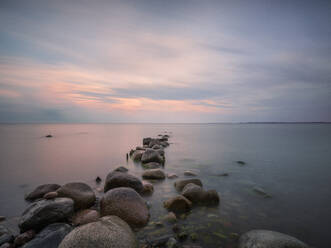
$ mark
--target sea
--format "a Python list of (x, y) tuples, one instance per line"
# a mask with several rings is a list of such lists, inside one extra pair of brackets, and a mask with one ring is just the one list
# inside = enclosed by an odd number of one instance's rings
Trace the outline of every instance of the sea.
[[(205, 248), (220, 247), (230, 248), (236, 247), (238, 235), (253, 229), (265, 229), (277, 231), (291, 235), (314, 247), (327, 248), (331, 247), (330, 225), (331, 221), (331, 124), (282, 124), (244, 123), (232, 124), (223, 124), (0, 124), (0, 215), (5, 216), (8, 223), (14, 223), (29, 204), (24, 200), (24, 196), (40, 184), (52, 183), (85, 182), (95, 190), (98, 198), (102, 197), (94, 178), (98, 176), (104, 181), (108, 173), (119, 166), (126, 166), (130, 173), (140, 178), (143, 172), (141, 165), (125, 158), (126, 154), (137, 146), (141, 146), (143, 137), (156, 137), (160, 134), (170, 134), (169, 147), (165, 148), (166, 163), (163, 171), (177, 174), (178, 178), (154, 182), (154, 194), (144, 198), (150, 206), (150, 222), (146, 227), (135, 231), (139, 240), (153, 239), (174, 233), (170, 224), (159, 224), (167, 213), (162, 203), (167, 199), (177, 195), (174, 185), (175, 180), (185, 179), (184, 171), (189, 170), (197, 174), (197, 178), (201, 179), (204, 190), (215, 189), (221, 198), (218, 206), (196, 206), (189, 213), (178, 216), (178, 223), (188, 235), (182, 244), (198, 244)], [(50, 133), (53, 138), (45, 138)]]

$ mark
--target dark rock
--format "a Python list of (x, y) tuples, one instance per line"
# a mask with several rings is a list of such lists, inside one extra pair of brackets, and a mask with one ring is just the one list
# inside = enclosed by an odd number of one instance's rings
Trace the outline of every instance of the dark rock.
[(144, 179), (165, 179), (165, 174), (163, 170), (159, 169), (150, 169), (145, 171), (144, 172), (142, 176)]
[(57, 198), (50, 200), (42, 200), (32, 203), (28, 207), (23, 213), (21, 217), (19, 222), (19, 226), (22, 232), (32, 229), (37, 231), (48, 225), (56, 222), (60, 222), (69, 218), (73, 213), (73, 209), (74, 203), (72, 199), (68, 198)]
[(182, 248), (203, 248), (201, 246), (197, 245), (183, 245)]
[(154, 187), (151, 183), (145, 182), (143, 182), (143, 190), (141, 194), (146, 196), (147, 195), (151, 195), (154, 191)]
[(43, 198), (44, 195), (50, 192), (56, 191), (57, 189), (61, 187), (60, 185), (56, 184), (44, 184), (39, 186), (30, 193), (25, 197), (26, 200), (31, 201), (41, 198)]
[(17, 247), (21, 246), (25, 244), (34, 238), (36, 234), (34, 230), (31, 230), (27, 231), (18, 235), (15, 239), (14, 242), (14, 246)]
[(229, 176), (229, 174), (227, 173), (221, 173), (216, 176)]
[(205, 205), (218, 205), (220, 201), (219, 195), (218, 194), (216, 190), (207, 190), (209, 191), (204, 191), (204, 192), (202, 196), (201, 203), (203, 203)]
[(67, 235), (63, 240), (59, 246), (59, 248), (113, 248), (137, 248), (137, 243), (136, 238), (130, 227), (123, 220), (116, 216), (107, 216), (100, 219), (99, 221), (87, 224), (76, 228)]
[(202, 202), (204, 196), (203, 196), (205, 192), (203, 191), (202, 187), (193, 183), (188, 183), (190, 184), (186, 184), (182, 191), (182, 195), (191, 201), (191, 202), (196, 203), (201, 203), (201, 200)]
[(132, 160), (137, 162), (141, 161), (141, 159), (145, 151), (141, 150), (137, 150), (133, 152), (132, 157), (131, 155)]
[(15, 244), (9, 243), (5, 243), (1, 245), (0, 244), (0, 248), (15, 248), (14, 245)]
[(184, 174), (186, 176), (197, 176), (197, 174), (191, 171), (185, 171)]
[(45, 199), (53, 199), (59, 196), (58, 195), (58, 194), (55, 190), (54, 192), (50, 192), (46, 193), (43, 197)]
[(176, 181), (174, 184), (175, 187), (177, 191), (181, 192), (186, 185), (190, 183), (192, 183), (202, 187), (202, 183), (200, 179), (199, 179), (193, 178), (195, 179), (189, 179)]
[(129, 153), (130, 158), (131, 157), (135, 150), (131, 149)]
[(133, 189), (140, 193), (143, 191), (143, 185), (141, 181), (136, 177), (128, 173), (118, 172), (112, 172), (107, 175), (107, 176), (104, 187), (104, 192), (106, 192), (111, 189), (119, 187), (128, 187)]
[(177, 234), (177, 236), (179, 241), (182, 241), (186, 240), (188, 236), (187, 232), (184, 231)]
[(169, 238), (166, 244), (166, 247), (169, 248), (176, 248), (178, 247), (178, 243), (176, 239), (172, 237), (170, 238)]
[(157, 150), (161, 149), (161, 146), (157, 144), (155, 144), (152, 148), (152, 149)]
[(127, 168), (123, 166), (120, 166), (115, 169), (113, 170), (116, 172), (128, 172), (128, 169)]
[(170, 238), (172, 238), (172, 235), (167, 234), (159, 237), (148, 237), (147, 239), (147, 243), (152, 247), (164, 247)]
[(179, 233), (180, 232), (182, 228), (177, 224), (173, 225), (172, 229), (174, 233)]
[(13, 241), (14, 237), (12, 233), (9, 229), (4, 226), (0, 225), (0, 246), (8, 242), (9, 243)]
[(95, 194), (90, 186), (84, 183), (78, 182), (74, 182), (72, 183), (67, 183), (57, 190), (59, 197), (65, 197), (70, 198), (74, 200), (74, 206), (75, 210), (88, 208), (94, 205), (96, 200), (96, 198)]
[(50, 138), (54, 137), (50, 134), (49, 134), (44, 137), (48, 138)]
[(164, 163), (164, 158), (156, 151), (152, 149), (146, 149), (146, 150), (143, 154), (141, 158), (141, 162), (143, 163), (156, 162), (162, 164)]
[(241, 236), (239, 240), (239, 244), (238, 248), (261, 248), (259, 247), (268, 248), (306, 248), (310, 247), (301, 241), (291, 236), (281, 233), (273, 231), (265, 230), (253, 230), (241, 235)]
[(148, 137), (149, 138), (144, 138), (143, 141), (143, 145), (145, 145), (149, 146), (149, 144), (152, 140), (152, 138)]
[(100, 217), (99, 213), (95, 210), (89, 209), (85, 209), (78, 212), (74, 215), (72, 219), (72, 223), (77, 226), (80, 225), (82, 225), (97, 221), (98, 221), (99, 217)]
[(169, 222), (169, 223), (173, 223), (177, 221), (177, 217), (176, 216), (173, 212), (169, 212), (166, 216), (163, 217), (163, 220)]
[(4, 216), (0, 216), (0, 222), (6, 220), (6, 217)]
[(247, 164), (243, 161), (238, 161), (236, 162), (240, 165), (244, 165)]
[(102, 198), (100, 202), (100, 206), (101, 216), (114, 215), (118, 216), (125, 221), (132, 227), (142, 227), (146, 225), (149, 219), (149, 211), (147, 207), (146, 203), (140, 195), (134, 190), (130, 188), (120, 187), (121, 188), (116, 188), (108, 191)]
[(137, 146), (136, 149), (136, 150), (140, 150), (145, 151), (147, 149), (144, 147)]
[(24, 245), (23, 248), (57, 248), (66, 235), (73, 229), (70, 225), (63, 223), (55, 223), (48, 226), (38, 233), (34, 239)]
[(149, 162), (151, 163), (142, 164), (143, 168), (146, 169), (156, 169), (162, 167), (162, 165), (158, 163), (154, 162)]
[(98, 175), (97, 178), (95, 180), (97, 184), (100, 184), (102, 180)]
[(175, 174), (173, 173), (172, 173), (168, 174), (167, 173), (167, 178), (170, 179), (174, 179), (179, 177)]
[(186, 212), (190, 210), (192, 206), (192, 203), (188, 199), (183, 196), (180, 195), (169, 199), (164, 202), (164, 207), (170, 211), (177, 213)]

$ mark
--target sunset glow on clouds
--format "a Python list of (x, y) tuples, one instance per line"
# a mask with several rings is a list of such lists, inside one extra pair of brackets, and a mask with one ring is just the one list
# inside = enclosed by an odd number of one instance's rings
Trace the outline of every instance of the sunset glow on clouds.
[[(330, 121), (331, 115), (331, 89), (330, 35), (328, 9), (303, 2), (300, 7), (293, 5), (280, 6), (257, 1), (248, 5), (217, 1), (213, 2), (185, 1), (126, 1), (60, 1), (2, 1), (0, 5), (0, 122), (68, 122), (73, 121), (94, 122), (206, 122), (229, 121)], [(260, 21), (268, 16), (266, 23)]]

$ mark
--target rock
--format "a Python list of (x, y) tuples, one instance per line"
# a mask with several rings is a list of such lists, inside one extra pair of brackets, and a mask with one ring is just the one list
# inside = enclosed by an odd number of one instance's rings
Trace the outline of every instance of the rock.
[(203, 248), (201, 246), (197, 245), (183, 245), (182, 248)]
[(25, 244), (34, 238), (36, 234), (34, 230), (31, 230), (27, 231), (18, 235), (15, 239), (14, 242), (14, 246), (17, 247), (21, 246)]
[(178, 244), (177, 240), (175, 238), (171, 237), (172, 238), (169, 238), (166, 244), (166, 248), (176, 248), (178, 247), (177, 243)]
[(253, 191), (262, 196), (265, 198), (270, 198), (273, 197), (269, 194), (263, 189), (257, 186), (256, 185), (253, 189)]
[(144, 172), (142, 176), (144, 179), (165, 179), (165, 174), (163, 170), (159, 169), (150, 169), (145, 171)]
[(0, 216), (0, 222), (6, 220), (6, 217), (4, 216)]
[(143, 168), (146, 169), (156, 169), (161, 167), (161, 164), (154, 162), (149, 162), (151, 163), (142, 164)]
[(168, 174), (167, 173), (167, 178), (170, 179), (174, 179), (178, 177), (176, 174), (172, 173)]
[(142, 163), (156, 162), (162, 164), (164, 163), (164, 158), (156, 151), (152, 149), (146, 149), (146, 150), (143, 154), (141, 158)]
[(205, 193), (202, 188), (202, 187), (193, 183), (188, 183), (190, 184), (186, 184), (182, 191), (182, 195), (188, 199), (192, 202), (194, 203), (198, 203), (202, 201)]
[(136, 238), (130, 227), (123, 220), (116, 216), (107, 216), (102, 218), (97, 222), (90, 223), (76, 228), (67, 235), (63, 240), (59, 246), (59, 248), (100, 248), (137, 248), (137, 243)]
[(152, 140), (152, 138), (148, 137), (149, 138), (144, 138), (143, 141), (143, 145), (148, 145), (149, 147), (149, 144)]
[(145, 226), (148, 222), (149, 218), (149, 211), (146, 203), (143, 199), (137, 192), (130, 188), (120, 187), (121, 188), (116, 188), (108, 191), (102, 198), (100, 202), (100, 208), (101, 216), (111, 215), (115, 215), (119, 217), (128, 223), (132, 227), (141, 227)]
[(70, 225), (63, 223), (55, 223), (48, 226), (38, 233), (34, 239), (24, 245), (23, 248), (57, 248), (66, 235), (73, 229)]
[(177, 222), (177, 218), (175, 214), (173, 212), (169, 212), (166, 216), (163, 217), (163, 220), (168, 221), (166, 222), (172, 223)]
[(112, 172), (107, 175), (107, 176), (104, 187), (104, 192), (106, 192), (111, 189), (119, 187), (128, 187), (133, 189), (140, 193), (143, 191), (143, 185), (141, 181), (136, 177), (128, 173), (118, 172)]
[(152, 147), (152, 149), (157, 150), (161, 149), (162, 147), (160, 145), (156, 144)]
[(113, 170), (116, 172), (128, 172), (128, 169), (127, 168), (123, 166), (120, 166), (115, 169)]
[(140, 150), (145, 151), (147, 149), (144, 147), (137, 146), (136, 149), (136, 150)]
[(218, 194), (216, 190), (207, 190), (209, 191), (204, 191), (204, 192), (202, 196), (201, 203), (203, 203), (205, 205), (218, 205), (220, 201), (219, 195)]
[(154, 191), (154, 187), (151, 183), (147, 182), (143, 182), (143, 188), (142, 195), (151, 195)]
[(41, 198), (43, 198), (44, 195), (50, 192), (56, 191), (57, 189), (61, 187), (60, 185), (56, 184), (44, 184), (39, 186), (30, 193), (25, 197), (26, 200), (31, 201)]
[(129, 153), (130, 158), (131, 157), (135, 150), (131, 149)]
[(49, 192), (44, 195), (43, 198), (46, 199), (53, 199), (57, 197), (58, 197), (58, 193), (55, 191), (51, 192)]
[(54, 137), (50, 134), (49, 134), (44, 137), (48, 138), (50, 138)]
[(184, 175), (187, 176), (197, 176), (197, 174), (191, 171), (184, 171)]
[(163, 149), (157, 149), (159, 150), (154, 150), (159, 153), (162, 158), (163, 156), (163, 160), (165, 160), (165, 153)]
[(174, 184), (175, 187), (177, 191), (181, 192), (186, 185), (190, 183), (192, 183), (202, 187), (202, 183), (199, 179), (193, 178), (195, 179), (189, 179), (176, 181)]
[(0, 225), (0, 246), (8, 242), (9, 243), (13, 241), (14, 237), (12, 233), (9, 229), (4, 226)]
[(164, 147), (168, 147), (169, 145), (170, 144), (166, 141), (162, 141), (161, 140), (160, 145)]
[(74, 206), (75, 210), (88, 208), (94, 205), (96, 200), (96, 196), (91, 187), (84, 183), (78, 182), (75, 182), (71, 183), (67, 183), (57, 190), (59, 197), (65, 197), (70, 198), (74, 200)]
[(85, 209), (76, 213), (72, 219), (72, 223), (75, 225), (82, 225), (97, 221), (99, 221), (98, 220), (100, 216), (98, 212), (98, 211), (90, 209)]
[(187, 232), (184, 231), (179, 233), (178, 232), (177, 236), (179, 240), (179, 241), (183, 241), (187, 239), (188, 235)]
[(192, 206), (192, 203), (188, 199), (183, 196), (180, 195), (169, 199), (164, 202), (164, 207), (170, 211), (177, 213), (186, 212), (190, 210)]
[(97, 178), (95, 180), (97, 184), (100, 184), (102, 180), (98, 175)]
[(56, 198), (51, 200), (42, 200), (32, 203), (28, 207), (23, 213), (20, 219), (19, 223), (19, 227), (22, 232), (32, 229), (37, 231), (50, 224), (61, 221), (66, 220), (73, 214), (73, 209), (74, 203), (72, 199), (68, 198)]
[(196, 233), (192, 233), (189, 235), (191, 240), (194, 242), (198, 239), (198, 234)]
[(143, 150), (137, 150), (133, 152), (132, 157), (131, 155), (132, 160), (137, 162), (141, 161), (141, 159), (145, 151)]
[(149, 237), (148, 236), (147, 241), (150, 246), (147, 247), (164, 247), (167, 243), (170, 238), (172, 238), (172, 235), (167, 234), (159, 237), (153, 237), (155, 236)]
[(242, 234), (239, 240), (239, 244), (238, 248), (261, 248), (259, 247), (268, 248), (308, 248), (309, 246), (301, 241), (291, 236), (281, 233), (273, 231), (265, 230), (252, 230), (252, 231)]
[(247, 164), (243, 161), (238, 161), (236, 162), (240, 165), (244, 165)]
[(229, 174), (227, 173), (221, 173), (216, 176), (229, 176)]
[(5, 243), (2, 245), (0, 245), (0, 248), (15, 248), (13, 244), (11, 243)]

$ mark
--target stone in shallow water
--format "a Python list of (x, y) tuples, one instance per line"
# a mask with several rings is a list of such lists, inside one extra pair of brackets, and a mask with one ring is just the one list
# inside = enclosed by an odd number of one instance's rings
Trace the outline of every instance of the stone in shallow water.
[(170, 211), (177, 213), (180, 213), (189, 211), (191, 209), (192, 205), (191, 201), (190, 201), (186, 198), (183, 196), (180, 195), (169, 199), (164, 202), (164, 207)]
[(25, 197), (26, 200), (31, 201), (41, 198), (43, 198), (44, 195), (50, 192), (56, 191), (57, 189), (61, 187), (60, 185), (56, 184), (45, 184), (41, 185), (36, 188), (30, 193)]
[(118, 172), (112, 172), (107, 175), (107, 176), (104, 187), (104, 192), (107, 192), (108, 190), (120, 187), (128, 187), (133, 189), (140, 193), (143, 191), (143, 185), (140, 179), (128, 173)]
[(202, 187), (202, 183), (200, 179), (195, 178), (193, 179), (189, 179), (176, 181), (174, 184), (175, 187), (177, 191), (181, 192), (186, 185), (190, 183), (192, 183)]
[(18, 235), (15, 239), (14, 242), (14, 246), (17, 247), (21, 246), (25, 244), (35, 237), (36, 234), (34, 230), (31, 230), (27, 231)]
[(143, 182), (143, 190), (142, 195), (151, 195), (154, 191), (154, 187), (151, 183), (147, 182)]
[(238, 248), (262, 248), (260, 247), (267, 248), (307, 248), (310, 247), (301, 241), (291, 236), (281, 233), (273, 231), (265, 230), (252, 230), (240, 236)]
[(162, 165), (158, 163), (154, 162), (149, 162), (151, 163), (142, 164), (143, 168), (146, 169), (156, 169), (161, 167)]
[(163, 170), (161, 169), (150, 169), (145, 171), (144, 172), (142, 176), (144, 179), (165, 179), (165, 174)]
[(200, 203), (201, 202), (203, 198), (203, 194), (204, 192), (201, 186), (197, 185), (193, 183), (186, 184), (182, 191), (182, 195), (188, 199), (192, 202), (196, 203)]
[(162, 164), (164, 163), (164, 158), (162, 157), (158, 151), (151, 149), (146, 149), (146, 150), (142, 156), (141, 158), (141, 162), (143, 163), (156, 162)]
[(12, 233), (9, 229), (4, 226), (0, 225), (0, 246), (8, 242), (14, 241), (13, 240), (14, 238)]
[(143, 150), (137, 150), (133, 152), (131, 156), (132, 160), (137, 162), (141, 161), (142, 155), (143, 155), (145, 151)]
[(197, 174), (191, 171), (187, 170), (188, 171), (184, 171), (184, 175), (187, 176), (197, 176)]

